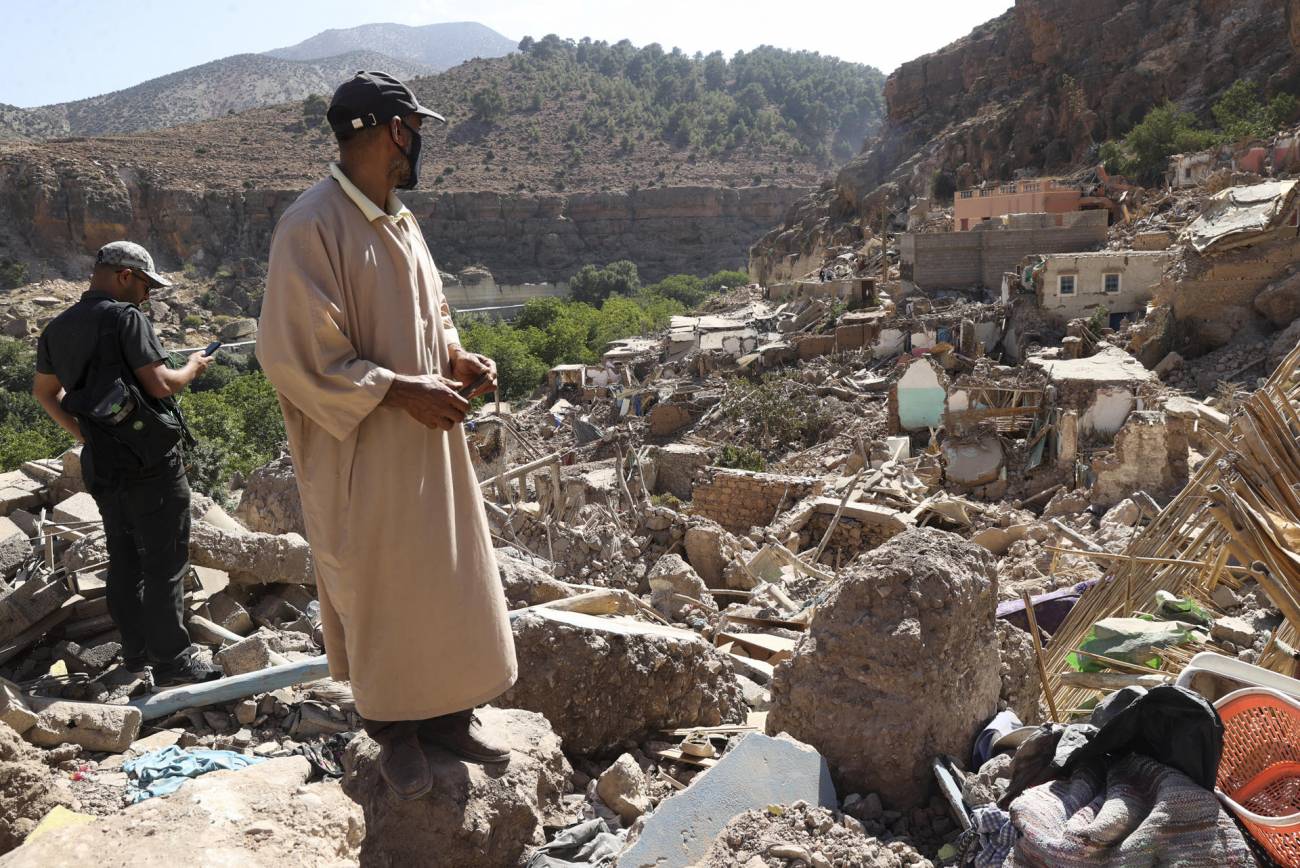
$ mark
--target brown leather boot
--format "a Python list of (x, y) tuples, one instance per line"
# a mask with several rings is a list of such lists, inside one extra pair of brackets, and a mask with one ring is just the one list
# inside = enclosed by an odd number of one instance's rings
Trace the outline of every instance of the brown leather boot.
[(379, 759), (381, 775), (392, 791), (400, 800), (413, 800), (423, 797), (431, 791), (433, 781), (430, 765), (418, 738), (416, 726), (411, 725), (391, 734), (386, 733), (378, 740), (381, 750)]
[(473, 708), (424, 721), (420, 728), (421, 739), (465, 759), (480, 763), (500, 763), (509, 761), (511, 753), (508, 745), (484, 729)]

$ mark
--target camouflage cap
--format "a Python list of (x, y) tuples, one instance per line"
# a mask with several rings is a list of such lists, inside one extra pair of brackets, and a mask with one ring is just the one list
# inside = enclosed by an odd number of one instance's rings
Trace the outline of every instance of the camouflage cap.
[(144, 247), (129, 241), (115, 241), (100, 247), (96, 257), (96, 265), (101, 264), (133, 269), (145, 276), (153, 288), (171, 286), (172, 284), (155, 271), (155, 266), (151, 256)]

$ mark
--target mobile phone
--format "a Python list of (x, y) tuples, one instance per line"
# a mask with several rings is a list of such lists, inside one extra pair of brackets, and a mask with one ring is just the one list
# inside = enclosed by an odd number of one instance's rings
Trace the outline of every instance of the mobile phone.
[(217, 350), (222, 345), (221, 341), (217, 340), (212, 342), (204, 349), (202, 353), (204, 357), (211, 357)]
[(484, 372), (472, 382), (462, 387), (458, 393), (468, 400), (470, 395), (491, 379), (489, 373)]

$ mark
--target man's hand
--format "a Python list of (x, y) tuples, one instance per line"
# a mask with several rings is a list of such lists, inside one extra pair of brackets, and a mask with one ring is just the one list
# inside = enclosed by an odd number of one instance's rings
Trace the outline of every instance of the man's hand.
[(493, 360), (483, 355), (466, 351), (458, 345), (449, 346), (449, 357), (453, 378), (464, 384), (473, 383), (481, 374), (488, 373), (488, 380), (469, 395), (471, 399), (480, 395), (496, 391), (498, 385), (496, 364)]
[(414, 376), (397, 374), (384, 399), (382, 404), (404, 410), (417, 421), (430, 428), (447, 431), (464, 420), (469, 407), (468, 401), (457, 393), (462, 383), (438, 375), (428, 374)]
[(214, 360), (215, 356), (205, 356), (201, 350), (190, 354), (184, 367), (193, 369), (193, 376), (191, 380), (201, 375), (211, 365)]

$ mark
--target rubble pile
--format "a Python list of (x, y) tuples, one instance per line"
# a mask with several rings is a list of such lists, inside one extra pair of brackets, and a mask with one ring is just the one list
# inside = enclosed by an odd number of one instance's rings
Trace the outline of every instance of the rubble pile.
[[(329, 864), (559, 865), (894, 866), (1004, 864), (1074, 842), (1042, 827), (1041, 818), (1083, 816), (1061, 787), (1104, 787), (1107, 774), (1196, 792), (1205, 827), (1231, 827), (1185, 744), (1215, 740), (1230, 757), (1234, 730), (1203, 729), (1209, 703), (1254, 684), (1300, 699), (1294, 548), (1300, 536), (1292, 442), (1300, 435), (1294, 289), (1284, 225), (1262, 224), (1252, 244), (1216, 252), (1218, 217), (1250, 179), (1230, 178), (1155, 193), (1091, 170), (1069, 181), (1111, 214), (1108, 250), (1039, 250), (982, 285), (924, 288), (926, 243), (962, 247), (970, 201), (997, 198), (997, 187), (966, 191), (949, 210), (908, 202), (911, 235), (834, 248), (800, 280), (734, 289), (673, 322), (664, 334), (615, 341), (597, 364), (558, 365), (528, 401), (484, 404), (465, 426), (496, 549), (518, 662), (518, 682), (479, 712), (486, 728), (513, 748), (508, 766), (484, 766), (434, 754), (434, 792), (406, 803), (391, 795), (347, 685), (328, 679), (314, 565), (290, 457), (240, 478), (233, 510), (196, 495), (185, 616), (201, 657), (222, 669), (219, 681), (164, 690), (125, 666), (105, 597), (103, 533), (75, 451), (0, 475), (0, 852), (17, 847), (13, 864), (67, 864), (100, 846), (137, 854), (125, 829), (142, 828), (179, 864), (254, 843), (270, 858)], [(1233, 304), (1240, 335), (1214, 347), (1212, 317), (1180, 309), (1174, 288), (1209, 293), (1256, 245), (1267, 268)], [(1103, 845), (1099, 865), (1150, 844), (1158, 855), (1186, 851), (1189, 835), (1152, 807)], [(1012, 246), (1078, 220), (1106, 230), (1095, 211), (992, 215), (979, 236)], [(1124, 730), (1153, 725), (1166, 703), (1195, 705), (1158, 745), (1125, 742)], [(1164, 252), (1160, 289), (1131, 286), (1126, 255)], [(186, 770), (155, 793), (149, 764), (174, 761)], [(1290, 186), (1257, 200), (1290, 206)], [(1041, 182), (1018, 178), (1014, 189), (1042, 193)]]

